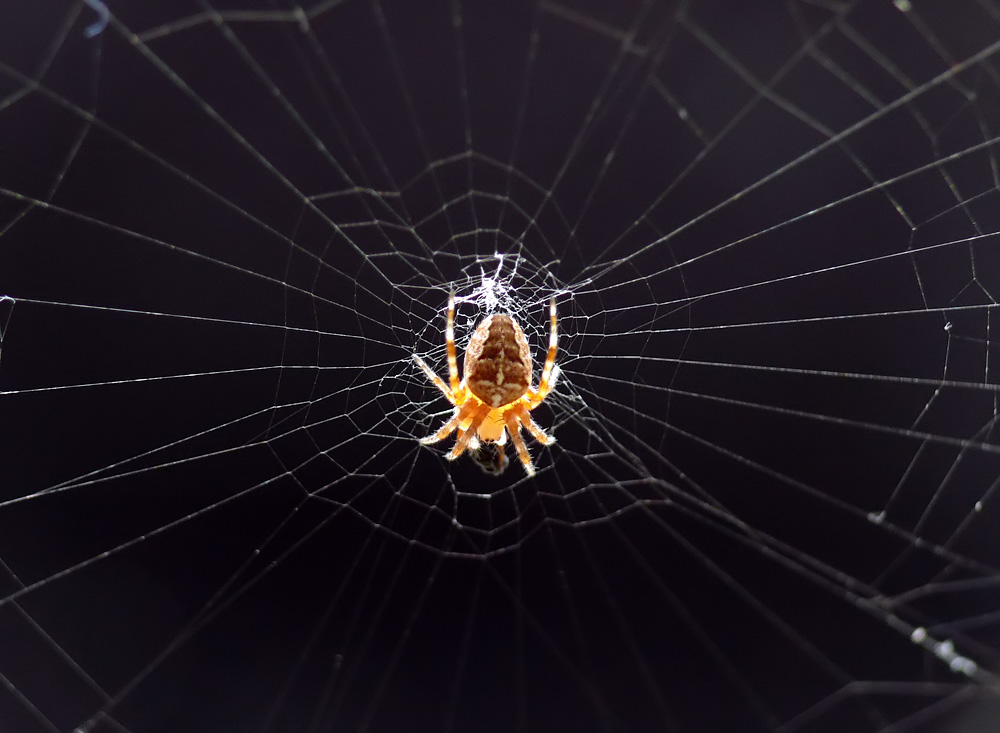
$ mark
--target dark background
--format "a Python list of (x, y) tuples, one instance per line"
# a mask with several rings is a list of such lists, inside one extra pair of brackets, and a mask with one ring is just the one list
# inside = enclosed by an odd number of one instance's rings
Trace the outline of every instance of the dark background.
[[(1000, 190), (995, 146), (1000, 120), (1000, 9), (992, 2), (886, 2), (460, 2), (109, 2), (112, 23), (93, 39), (83, 32), (97, 15), (83, 3), (8, 0), (0, 15), (0, 731), (767, 731), (992, 731), (997, 721), (998, 582), (997, 296), (1000, 291)], [(417, 352), (444, 375), (444, 308), (450, 288), (459, 294), (459, 347), (486, 310), (471, 294), (495, 273), (540, 359), (548, 298), (559, 301), (561, 383), (534, 417), (559, 440), (550, 450), (528, 442), (540, 472), (529, 481), (515, 457), (499, 478), (416, 443), (448, 418), (447, 406), (411, 362)]]

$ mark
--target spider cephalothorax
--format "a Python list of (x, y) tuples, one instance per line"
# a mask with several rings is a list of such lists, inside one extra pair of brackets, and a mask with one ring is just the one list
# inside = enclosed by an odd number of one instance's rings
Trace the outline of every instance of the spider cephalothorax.
[(414, 359), (429, 378), (455, 407), (454, 415), (439, 431), (421, 440), (425, 445), (439, 441), (458, 430), (457, 443), (447, 457), (454, 460), (468, 448), (476, 449), (479, 441), (497, 443), (500, 451), (500, 466), (503, 459), (503, 446), (509, 433), (527, 473), (533, 476), (534, 468), (529, 453), (520, 434), (520, 427), (525, 427), (543, 445), (551, 444), (555, 439), (541, 430), (528, 413), (542, 402), (552, 389), (556, 373), (555, 358), (557, 351), (557, 318), (554, 298), (550, 303), (550, 319), (551, 327), (548, 351), (537, 390), (531, 387), (532, 361), (529, 346), (521, 328), (512, 317), (504, 314), (492, 314), (479, 323), (466, 350), (464, 364), (464, 378), (459, 382), (454, 330), (455, 299), (452, 292), (448, 304), (446, 338), (450, 386), (437, 376), (419, 356), (414, 355)]

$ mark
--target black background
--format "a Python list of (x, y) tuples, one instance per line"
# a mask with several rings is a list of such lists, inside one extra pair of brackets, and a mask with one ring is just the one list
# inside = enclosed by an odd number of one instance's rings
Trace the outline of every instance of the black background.
[[(113, 22), (94, 39), (83, 33), (95, 14), (82, 3), (16, 1), (0, 7), (0, 450), (0, 731), (189, 731), (424, 730), (738, 731), (989, 730), (996, 719), (998, 507), (996, 299), (1000, 286), (997, 160), (1000, 10), (990, 3), (916, 2), (908, 15), (890, 3), (640, 3), (414, 2), (346, 0), (304, 7), (263, 3), (109, 2)], [(419, 352), (444, 374), (444, 306), (449, 288), (466, 298), (498, 264), (515, 312), (540, 355), (549, 296), (560, 304), (560, 387), (534, 414), (560, 441), (549, 450), (530, 443), (540, 473), (528, 481), (515, 457), (500, 478), (416, 444), (449, 414), (410, 358)], [(931, 647), (947, 640), (980, 667), (972, 677), (951, 671)], [(484, 312), (468, 301), (460, 305), (459, 342)], [(931, 635), (923, 647), (909, 639), (917, 626)]]

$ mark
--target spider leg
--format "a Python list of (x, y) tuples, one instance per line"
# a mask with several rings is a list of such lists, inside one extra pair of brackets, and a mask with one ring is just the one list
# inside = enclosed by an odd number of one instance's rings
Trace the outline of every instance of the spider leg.
[(460, 432), (457, 442), (453, 448), (446, 457), (449, 460), (453, 460), (462, 454), (472, 438), (476, 437), (476, 433), (488, 414), (490, 410), (489, 406), (481, 404), (478, 408), (473, 408), (473, 416), (468, 428)]
[(531, 458), (523, 439), (520, 434), (520, 429), (521, 425), (516, 410), (511, 409), (504, 413), (504, 419), (509, 433), (522, 463), (528, 476), (533, 476), (535, 472)]
[(413, 357), (424, 373), (428, 378), (448, 399), (454, 403), (455, 397), (443, 380), (435, 374), (427, 364), (418, 356), (414, 353)]
[(454, 415), (435, 433), (420, 440), (420, 443), (426, 445), (435, 443), (445, 438), (453, 432), (459, 425), (464, 420), (472, 413), (475, 408), (472, 403), (467, 403), (456, 410)]
[(549, 445), (555, 442), (555, 437), (546, 433), (536, 424), (523, 404), (521, 404), (511, 410), (516, 413), (522, 425), (527, 428), (534, 438), (542, 445)]
[(550, 334), (548, 350), (537, 389), (529, 391), (529, 399), (532, 407), (536, 406), (548, 395), (555, 383), (554, 371), (557, 352), (557, 314), (555, 300), (553, 297), (550, 301)]
[(448, 361), (449, 375), (450, 386), (453, 394), (458, 394), (460, 388), (455, 341), (454, 321), (455, 309), (455, 295), (453, 289), (449, 296), (447, 315), (446, 336), (446, 345)]

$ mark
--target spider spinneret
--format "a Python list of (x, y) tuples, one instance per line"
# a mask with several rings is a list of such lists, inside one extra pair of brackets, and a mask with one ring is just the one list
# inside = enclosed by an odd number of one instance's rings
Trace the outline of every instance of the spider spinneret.
[(457, 442), (446, 458), (453, 461), (468, 448), (477, 449), (480, 441), (495, 443), (499, 446), (499, 464), (503, 465), (503, 451), (508, 431), (528, 475), (536, 473), (520, 431), (522, 425), (543, 445), (552, 444), (556, 438), (547, 434), (534, 422), (529, 413), (542, 402), (552, 390), (558, 371), (555, 367), (557, 348), (557, 322), (555, 300), (550, 301), (550, 330), (549, 346), (538, 387), (531, 387), (532, 363), (530, 349), (522, 329), (512, 317), (504, 314), (492, 314), (479, 323), (465, 352), (463, 380), (459, 381), (454, 329), (455, 297), (452, 291), (448, 301), (446, 336), (449, 376), (448, 385), (416, 354), (413, 359), (456, 409), (452, 418), (435, 433), (422, 439), (421, 444), (436, 443), (458, 430)]

